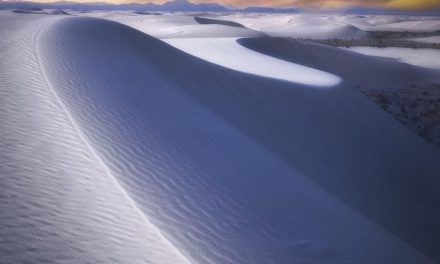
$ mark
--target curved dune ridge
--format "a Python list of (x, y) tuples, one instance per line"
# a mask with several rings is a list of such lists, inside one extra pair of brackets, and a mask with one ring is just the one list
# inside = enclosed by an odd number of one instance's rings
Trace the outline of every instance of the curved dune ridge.
[(437, 83), (440, 79), (437, 70), (429, 69), (424, 69), (403, 63), (400, 63), (392, 59), (366, 56), (351, 51), (333, 47), (294, 40), (287, 38), (241, 38), (237, 42), (241, 45), (252, 50), (268, 56), (320, 70), (338, 76), (345, 81), (352, 84), (374, 89), (383, 88), (387, 89), (396, 88), (415, 83)]
[(244, 27), (242, 24), (235, 22), (231, 21), (223, 20), (212, 19), (195, 16), (194, 19), (200, 24), (216, 24), (228, 26), (233, 27), (245, 28)]
[(229, 15), (225, 15), (220, 17), (221, 20), (227, 20), (233, 22), (239, 23), (248, 28), (263, 32), (267, 35), (274, 37), (288, 37), (310, 39), (329, 39), (333, 38), (344, 39), (350, 39), (365, 38), (369, 36), (369, 33), (359, 28), (353, 24), (349, 23), (343, 19), (338, 20), (330, 18), (325, 15), (320, 16), (320, 17), (308, 14), (262, 14), (258, 15), (254, 14), (245, 14), (241, 15), (231, 14)]
[[(39, 44), (41, 32), (60, 18), (25, 16), (19, 17), (3, 14), (0, 24), (0, 33), (3, 37), (0, 41), (1, 54), (0, 65), (0, 127), (2, 132), (0, 136), (0, 223), (0, 263), (76, 263), (80, 262), (97, 263), (190, 263), (163, 236), (157, 228), (145, 219), (145, 215), (136, 208), (124, 189), (117, 184), (106, 166), (93, 150), (80, 131), (53, 89), (42, 64)], [(63, 56), (59, 59), (67, 59)]]
[(384, 57), (398, 60), (403, 62), (421, 67), (423, 67), (440, 70), (440, 51), (432, 49), (419, 49), (401, 48), (391, 47), (383, 48), (361, 47), (352, 47), (348, 49), (358, 53), (373, 56)]
[(183, 51), (200, 58), (227, 68), (260, 76), (288, 81), (308, 85), (317, 88), (327, 88), (332, 87), (341, 82), (341, 78), (329, 73), (311, 68), (298, 64), (278, 59), (253, 51), (242, 46), (237, 43), (237, 38), (187, 38), (183, 39), (166, 39), (165, 42)]
[(158, 16), (144, 15), (138, 16), (140, 15), (113, 14), (113, 12), (104, 17), (107, 19), (119, 22), (158, 38), (171, 38), (222, 37), (260, 37), (265, 35), (258, 31), (243, 27), (235, 27), (218, 23), (210, 23), (200, 24), (194, 17), (185, 15), (164, 15)]
[(41, 18), (38, 23), (30, 22), (13, 36), (21, 45), (11, 47), (6, 40), (0, 41), (7, 49), (0, 66), (25, 65), (24, 69), (9, 68), (1, 72), (3, 104), (0, 104), (2, 133), (0, 142), (6, 150), (1, 157), (7, 176), (1, 178), (0, 204), (2, 211), (0, 241), (0, 256), (7, 256), (7, 261), (72, 262), (84, 259), (94, 263), (382, 263), (434, 263), (439, 217), (436, 213), (440, 170), (438, 150), (427, 144), (377, 108), (355, 90), (342, 83), (336, 89), (310, 89), (311, 84), (305, 85), (237, 72), (196, 58), (141, 32), (115, 22), (91, 18), (58, 18)]

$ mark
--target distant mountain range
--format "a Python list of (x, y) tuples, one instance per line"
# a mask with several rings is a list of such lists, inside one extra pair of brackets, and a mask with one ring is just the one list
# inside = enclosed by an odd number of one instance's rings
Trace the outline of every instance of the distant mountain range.
[[(46, 3), (23, 1), (10, 1), (0, 0), (0, 9), (26, 9), (30, 8), (53, 9), (65, 9), (88, 10), (110, 10), (143, 11), (151, 11), (174, 12), (180, 11), (187, 12), (248, 12), (271, 13), (295, 13), (306, 12), (308, 11), (300, 8), (287, 8), (265, 7), (248, 7), (240, 9), (238, 8), (229, 8), (217, 3), (193, 3), (187, 0), (175, 0), (166, 2), (162, 4), (148, 3), (142, 4), (138, 3), (118, 4), (112, 4), (104, 2), (95, 2), (83, 3), (62, 1)], [(386, 9), (359, 7), (353, 7), (339, 10), (320, 10), (320, 12), (327, 13), (361, 14), (387, 14), (430, 15), (440, 15), (440, 10), (418, 11), (406, 11), (390, 9)]]
[(216, 3), (193, 3), (186, 0), (177, 0), (166, 2), (162, 4), (147, 3), (143, 4), (138, 3), (124, 4), (112, 4), (104, 2), (97, 2), (83, 3), (62, 1), (49, 3), (45, 3), (22, 1), (8, 1), (0, 0), (0, 8), (21, 9), (31, 8), (52, 9), (73, 9), (106, 10), (123, 10), (146, 11), (155, 11), (174, 12), (178, 11), (197, 12), (218, 12), (239, 11), (248, 12), (295, 13), (299, 12), (301, 10), (294, 8), (280, 8), (258, 7), (250, 7), (242, 9), (232, 9)]
[(173, 12), (177, 11), (198, 12), (224, 12), (233, 11), (256, 12), (286, 12), (297, 13), (299, 9), (290, 8), (286, 9), (282, 8), (253, 7), (249, 7), (244, 9), (232, 9), (216, 3), (202, 3), (198, 4), (192, 3), (186, 0), (177, 0), (166, 2), (162, 4), (147, 3), (143, 4), (134, 3), (130, 4), (113, 4), (102, 2), (97, 2), (83, 3), (62, 1), (49, 3), (44, 3), (21, 1), (0, 1), (0, 8), (21, 9), (29, 8), (66, 9), (78, 9), (101, 10), (124, 10), (147, 11), (160, 11)]
[(18, 1), (14, 2), (10, 1), (0, 1), (0, 8), (11, 8), (15, 9), (20, 8), (20, 9), (25, 8), (70, 9), (79, 9), (102, 10), (124, 10), (147, 11), (209, 11), (218, 12), (229, 11), (229, 9), (219, 4), (194, 4), (185, 0), (177, 0), (160, 4), (149, 3), (141, 4), (137, 3), (121, 4), (112, 4), (104, 2), (94, 2), (84, 3), (61, 1), (57, 2), (45, 3), (22, 1)]

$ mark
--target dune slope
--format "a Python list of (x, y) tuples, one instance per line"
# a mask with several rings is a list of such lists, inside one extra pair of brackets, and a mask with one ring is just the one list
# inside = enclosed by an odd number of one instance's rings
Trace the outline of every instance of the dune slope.
[(328, 89), (336, 85), (342, 81), (339, 77), (331, 74), (298, 64), (293, 63), (282, 60), (253, 51), (238, 44), (236, 38), (179, 38), (175, 39), (166, 39), (165, 42), (185, 52), (194, 56), (227, 68), (256, 75), (308, 85), (312, 87)]
[[(120, 24), (93, 19), (63, 19), (44, 33), (41, 45), (48, 74), (71, 113), (104, 161), (144, 213), (187, 258), (197, 263), (285, 263), (290, 261), (342, 263), (431, 262), (380, 227), (394, 225), (394, 234), (412, 230), (423, 237), (411, 240), (403, 235), (406, 241), (423, 249), (428, 248), (431, 238), (425, 231), (434, 231), (438, 222), (432, 214), (437, 195), (438, 180), (431, 177), (440, 171), (437, 164), (438, 152), (381, 112), (355, 91), (343, 88), (330, 92), (317, 91), (309, 87), (252, 76), (224, 69), (189, 56), (155, 39)], [(380, 224), (374, 224), (330, 194), (327, 189), (352, 206)], [(424, 176), (414, 180), (414, 171)], [(315, 185), (309, 178), (319, 182), (324, 189)], [(415, 199), (410, 193), (424, 193)]]
[[(209, 37), (259, 37), (265, 35), (262, 33), (245, 27), (231, 26), (231, 22), (228, 21), (221, 23), (215, 20), (198, 20), (192, 16), (182, 15), (163, 15), (159, 16), (143, 15), (133, 15), (129, 16), (125, 15), (114, 15), (110, 14), (104, 18), (111, 20), (130, 26), (152, 36), (163, 39), (168, 38), (195, 38), (200, 37), (204, 38)], [(209, 22), (211, 23), (201, 23), (200, 21)]]
[(170, 263), (190, 263), (163, 236), (159, 230), (147, 220), (124, 190), (117, 183), (107, 167), (96, 154), (77, 126), (54, 91), (42, 66), (39, 42), (43, 30), (49, 27), (59, 19), (33, 15), (15, 15), (3, 14), (0, 18), (0, 101), (0, 226), (0, 263)]
[[(25, 230), (8, 228), (10, 241), (0, 236), (3, 253), (16, 252), (23, 234), (35, 235), (38, 229), (48, 227), (45, 243), (32, 243), (33, 247), (24, 247), (18, 256), (32, 260), (32, 252), (46, 252), (56, 260), (73, 261), (75, 253), (60, 256), (53, 253), (55, 245), (73, 241), (79, 244), (78, 255), (94, 262), (219, 263), (433, 263), (434, 249), (438, 233), (439, 214), (434, 213), (437, 207), (440, 167), (438, 163), (439, 151), (427, 144), (377, 108), (357, 91), (342, 84), (334, 89), (314, 89), (310, 86), (246, 74), (215, 65), (189, 55), (139, 31), (117, 23), (93, 18), (55, 18), (43, 20), (37, 35), (25, 39), (36, 43), (1, 55), (15, 60), (22, 49), (38, 54), (28, 72), (2, 71), (2, 89), (6, 103), (1, 105), (4, 118), (0, 143), (9, 149), (1, 158), (9, 177), (2, 177), (2, 188), (14, 190), (9, 196), (1, 196), (0, 206), (7, 208), (8, 217), (1, 217), (2, 224), (13, 227), (15, 218), (38, 219)], [(50, 225), (45, 216), (54, 210), (62, 210), (55, 215), (54, 224), (73, 222), (69, 227)], [(25, 78), (37, 81), (32, 90), (25, 90)], [(30, 193), (41, 191), (39, 203), (34, 206)], [(14, 123), (21, 119), (21, 126)]]
[(396, 61), (392, 59), (366, 56), (342, 49), (319, 44), (311, 43), (285, 38), (243, 38), (238, 40), (238, 43), (252, 50), (284, 60), (328, 72), (341, 77), (349, 84), (354, 85), (361, 85), (371, 89), (384, 88), (390, 89), (409, 84), (425, 82), (426, 83), (435, 83), (440, 81), (437, 70), (429, 69), (424, 69)]

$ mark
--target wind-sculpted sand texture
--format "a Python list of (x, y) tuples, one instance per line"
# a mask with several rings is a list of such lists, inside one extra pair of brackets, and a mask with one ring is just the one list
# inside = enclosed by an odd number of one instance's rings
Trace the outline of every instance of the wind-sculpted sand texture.
[[(0, 145), (1, 152), (0, 161), (0, 263), (186, 263), (186, 259), (172, 246), (135, 206), (131, 199), (115, 180), (107, 168), (84, 137), (58, 97), (46, 75), (41, 59), (42, 54), (41, 39), (42, 31), (56, 23), (56, 19), (15, 17), (2, 17), (0, 31), (2, 36), (9, 36), (0, 40), (1, 53), (0, 66), (0, 122), (1, 126)], [(67, 56), (59, 59), (68, 62)], [(3, 27), (7, 23), (9, 27)]]
[[(439, 152), (372, 104), (367, 98), (344, 82), (326, 89), (234, 71), (187, 54), (161, 41), (122, 24), (94, 18), (35, 17), (23, 25), (20, 17), (3, 33), (9, 37), (1, 39), (0, 81), (1, 95), (1, 136), (0, 221), (3, 227), (0, 232), (0, 262), (67, 263), (85, 262), (98, 263), (434, 263), (439, 215), (435, 213), (439, 198)], [(18, 17), (4, 17), (6, 23)]]

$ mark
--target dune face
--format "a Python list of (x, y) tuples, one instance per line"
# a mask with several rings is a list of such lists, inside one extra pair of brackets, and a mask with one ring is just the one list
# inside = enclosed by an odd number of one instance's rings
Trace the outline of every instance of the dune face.
[[(439, 146), (440, 136), (438, 132), (440, 128), (440, 117), (438, 109), (440, 100), (438, 92), (439, 76), (437, 66), (439, 50), (396, 48), (364, 48), (368, 51), (371, 50), (384, 57), (360, 55), (343, 49), (303, 42), (285, 38), (267, 38), (263, 39), (243, 39), (237, 40), (241, 45), (267, 55), (331, 73), (338, 76), (352, 86), (356, 88), (376, 102), (379, 106), (392, 115), (404, 125), (430, 143)], [(420, 64), (423, 68), (408, 64)], [(405, 58), (405, 63), (398, 62)]]
[[(1, 96), (0, 111), (1, 125), (0, 146), (1, 150), (0, 165), (0, 263), (76, 263), (80, 262), (95, 263), (190, 263), (162, 235), (158, 229), (146, 220), (145, 216), (133, 206), (133, 202), (116, 182), (108, 168), (97, 155), (89, 143), (85, 139), (58, 96), (46, 74), (42, 59), (41, 40), (42, 32), (60, 18), (49, 19), (45, 17), (4, 15), (1, 19), (1, 28), (0, 90)], [(69, 59), (61, 55), (60, 60)]]
[(391, 58), (402, 61), (406, 63), (412, 64), (417, 66), (435, 69), (440, 69), (440, 52), (435, 50), (427, 49), (419, 49), (397, 48), (386, 48), (378, 49), (380, 48), (358, 47), (354, 47), (349, 49), (362, 54), (363, 54), (381, 57), (386, 57)]
[[(190, 261), (202, 263), (264, 263), (270, 261), (281, 263), (296, 261), (361, 262), (371, 258), (380, 263), (384, 259), (379, 253), (385, 246), (393, 261), (411, 263), (415, 261), (430, 262), (428, 260), (315, 185), (294, 167), (310, 170), (310, 158), (299, 160), (309, 165), (296, 166), (277, 159), (278, 145), (272, 139), (258, 138), (272, 130), (278, 130), (281, 126), (268, 123), (274, 120), (286, 124), (284, 120), (274, 118), (279, 108), (262, 99), (282, 92), (284, 97), (300, 97), (307, 102), (310, 89), (286, 83), (267, 80), (230, 71), (198, 60), (168, 46), (162, 42), (119, 24), (93, 19), (65, 19), (47, 30), (42, 46), (51, 52), (43, 52), (54, 86), (88, 139), (140, 209)], [(332, 145), (342, 147), (345, 143), (324, 141), (329, 152)], [(298, 132), (292, 137), (305, 140), (311, 135)], [(324, 166), (339, 165), (338, 159), (331, 158)], [(293, 152), (304, 148), (295, 141), (296, 147), (288, 146)], [(429, 164), (428, 173), (435, 173), (437, 169), (434, 164)], [(67, 64), (59, 56), (76, 58)], [(362, 244), (356, 244), (351, 237), (362, 237)], [(310, 125), (299, 123), (299, 127), (311, 131)], [(341, 231), (346, 234), (342, 240), (335, 235)], [(260, 111), (265, 111), (269, 118), (261, 118)], [(243, 83), (235, 89), (230, 83)], [(242, 96), (243, 89), (247, 89), (248, 96)], [(333, 134), (331, 128), (320, 127)], [(403, 137), (413, 137), (410, 133), (404, 133)], [(364, 258), (357, 259), (360, 250)], [(241, 97), (247, 102), (236, 102)], [(239, 125), (236, 121), (249, 120)], [(421, 146), (414, 136), (415, 145)], [(275, 97), (279, 105), (282, 98)], [(286, 134), (291, 129), (279, 131)], [(266, 87), (273, 87), (268, 94)], [(310, 151), (302, 156), (313, 155)], [(347, 169), (343, 165), (338, 171)], [(405, 216), (404, 210), (398, 217)], [(291, 112), (298, 110), (291, 106)], [(341, 228), (328, 228), (335, 225)]]
[[(435, 83), (439, 81), (438, 71), (430, 69), (421, 69), (405, 63), (400, 63), (396, 60), (375, 56), (371, 57), (358, 54), (345, 49), (341, 49), (318, 44), (307, 43), (286, 38), (243, 38), (238, 40), (238, 43), (255, 51), (281, 59), (324, 71), (339, 76), (348, 83), (352, 85), (374, 88), (386, 88), (390, 89), (413, 83)], [(426, 52), (422, 49), (416, 49), (412, 52)], [(431, 51), (435, 59), (437, 56), (435, 52)], [(334, 61), (337, 61), (336, 66)]]
[(262, 31), (269, 35), (273, 34), (277, 37), (298, 37), (315, 39), (334, 38), (344, 39), (359, 38), (363, 38), (368, 36), (368, 31), (377, 32), (385, 31), (398, 32), (434, 32), (440, 30), (440, 20), (438, 16), (371, 15), (359, 16), (359, 15), (317, 14), (228, 14), (223, 16), (217, 17), (219, 19), (233, 21), (241, 24), (249, 28)]
[(249, 28), (263, 32), (268, 35), (274, 37), (288, 37), (308, 39), (325, 39), (329, 38), (348, 39), (364, 38), (368, 36), (367, 32), (361, 30), (351, 23), (347, 23), (346, 21), (339, 21), (330, 19), (325, 16), (321, 17), (311, 15), (299, 14), (294, 15), (290, 14), (279, 14), (257, 15), (251, 14), (253, 15), (245, 15), (241, 16), (237, 15), (228, 15), (220, 18), (223, 20), (229, 20), (243, 25)]
[[(265, 35), (262, 33), (245, 27), (231, 26), (229, 22), (225, 25), (221, 23), (208, 23), (200, 24), (193, 16), (177, 15), (147, 16), (128, 16), (125, 14), (97, 14), (100, 16), (105, 16), (105, 18), (111, 20), (130, 26), (147, 34), (161, 39), (176, 38), (187, 38), (232, 37), (260, 37)], [(214, 20), (208, 20), (212, 22)]]
[[(165, 42), (188, 53), (197, 57), (221, 66), (231, 69), (260, 76), (293, 82), (301, 84), (308, 85), (312, 88), (330, 88), (335, 86), (342, 81), (339, 77), (313, 68), (305, 67), (299, 64), (291, 63), (258, 53), (239, 45), (236, 38), (201, 38), (193, 39), (189, 38), (183, 39), (166, 39)], [(237, 57), (241, 58), (238, 61)]]
[(429, 37), (425, 37), (412, 39), (410, 40), (423, 43), (431, 43), (440, 44), (440, 36), (433, 36)]
[[(94, 263), (388, 263), (436, 263), (440, 217), (437, 212), (439, 197), (440, 153), (378, 108), (353, 86), (385, 83), (399, 80), (403, 83), (424, 80), (437, 80), (434, 72), (414, 70), (412, 66), (378, 59), (367, 60), (365, 56), (339, 49), (344, 67), (362, 61), (368, 76), (353, 75), (350, 71), (334, 70), (328, 61), (335, 52), (319, 45), (303, 44), (303, 53), (290, 52), (292, 47), (282, 41), (278, 52), (271, 53), (264, 49), (281, 43), (277, 39), (209, 40), (209, 46), (227, 50), (239, 59), (250, 59), (257, 50), (273, 69), (289, 68), (297, 76), (277, 78), (235, 67), (230, 57), (222, 66), (196, 52), (206, 48), (206, 37), (197, 43), (187, 39), (173, 39), (167, 41), (181, 50), (126, 25), (98, 18), (26, 16), (8, 14), (2, 17), (0, 33), (7, 37), (0, 39), (1, 145), (4, 150), (0, 158), (0, 223), (7, 228), (0, 229), (0, 262), (75, 263), (85, 260)], [(150, 30), (138, 24), (138, 19), (112, 17), (145, 32)], [(171, 18), (159, 18), (172, 33), (160, 35), (167, 39), (177, 32)], [(196, 45), (195, 56), (183, 52), (185, 45)], [(387, 67), (393, 69), (391, 76), (378, 73)], [(194, 37), (189, 29), (184, 37)], [(232, 34), (229, 28), (219, 34)]]
[[(414, 137), (414, 143), (403, 131), (397, 132), (399, 124), (393, 129), (387, 122), (385, 117), (372, 118), (373, 113), (369, 113), (363, 118), (359, 112), (354, 113), (353, 105), (347, 108), (353, 111), (340, 120), (335, 119), (329, 122), (329, 127), (344, 127), (345, 122), (359, 124), (359, 130), (348, 132), (361, 137), (353, 140), (343, 137), (340, 132), (333, 134), (326, 127), (327, 135), (334, 135), (325, 143), (334, 144), (337, 136), (342, 136), (340, 143), (328, 148), (329, 153), (324, 154), (323, 142), (317, 143), (316, 155), (328, 155), (328, 160), (345, 163), (344, 167), (329, 163), (332, 177), (323, 177), (318, 165), (308, 168), (316, 172), (306, 174), (325, 186), (344, 201), (387, 228), (406, 241), (433, 256), (437, 255), (436, 241), (439, 233), (433, 235), (433, 230), (437, 230), (437, 220), (431, 221), (433, 216), (430, 208), (438, 200), (435, 187), (431, 191), (425, 180), (432, 181), (432, 186), (437, 186), (437, 151), (434, 149), (423, 151), (416, 149), (421, 146)], [(309, 44), (279, 38), (281, 39), (243, 39), (238, 41), (243, 45), (268, 55), (320, 69), (337, 75), (347, 81), (347, 85), (361, 89), (372, 87), (379, 89), (387, 88), (391, 91), (405, 85), (438, 82), (438, 72), (426, 70), (408, 65), (380, 58), (372, 58), (326, 46)], [(427, 196), (416, 202), (405, 193), (414, 191), (416, 186)], [(300, 157), (292, 157), (294, 146), (291, 149), (280, 153), (288, 160), (297, 164)], [(400, 202), (407, 205), (414, 202), (418, 212), (416, 217), (405, 208), (399, 207)], [(339, 90), (333, 98), (343, 108), (339, 100), (348, 95), (348, 91)], [(356, 157), (352, 157), (355, 146), (362, 148), (370, 146)], [(380, 196), (375, 207), (372, 200), (364, 199), (373, 193)], [(345, 161), (341, 160), (341, 149), (344, 145), (348, 146)], [(335, 67), (330, 61), (339, 57), (340, 67)], [(415, 230), (426, 235), (416, 237), (411, 233)], [(355, 96), (345, 100), (360, 105), (360, 101), (353, 102)], [(333, 149), (338, 149), (338, 157), (332, 157)], [(362, 163), (368, 160), (369, 165), (360, 169)], [(397, 196), (401, 199), (410, 199), (405, 202), (394, 200)], [(315, 143), (307, 142), (308, 150)], [(428, 155), (423, 157), (417, 155), (423, 152)], [(332, 99), (328, 94), (325, 103)], [(324, 114), (317, 112), (317, 119)], [(388, 210), (385, 200), (390, 202)], [(321, 164), (326, 158), (320, 157)], [(400, 212), (407, 215), (399, 217)], [(372, 125), (373, 120), (380, 122)], [(368, 108), (364, 104), (363, 112)], [(349, 182), (354, 185), (347, 188)], [(389, 192), (392, 185), (392, 190), (397, 193)], [(399, 175), (392, 178), (388, 175)], [(430, 206), (425, 202), (432, 201)], [(375, 153), (374, 158), (369, 155)], [(353, 193), (346, 193), (350, 189)], [(314, 54), (312, 57), (305, 54)], [(329, 102), (329, 108), (333, 104)]]
[(216, 24), (228, 26), (235, 27), (243, 28), (244, 26), (239, 23), (234, 22), (230, 21), (220, 20), (206, 18), (200, 17), (195, 17), (194, 19), (200, 24)]

